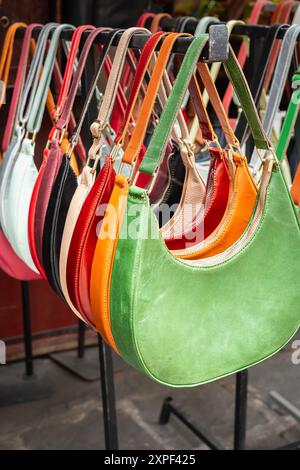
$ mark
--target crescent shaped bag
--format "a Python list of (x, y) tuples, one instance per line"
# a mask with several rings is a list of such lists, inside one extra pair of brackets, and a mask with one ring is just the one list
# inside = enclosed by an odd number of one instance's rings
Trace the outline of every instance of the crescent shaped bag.
[[(99, 173), (95, 176), (95, 171), (97, 167), (99, 158), (89, 152), (89, 161), (84, 170), (91, 183), (88, 191), (84, 191), (84, 182), (78, 187), (71, 204), (67, 217), (60, 257), (60, 275), (61, 283), (64, 287), (64, 293), (68, 303), (74, 311), (80, 312), (84, 319), (92, 326), (94, 325), (90, 314), (89, 299), (84, 293), (90, 291), (86, 286), (86, 282), (89, 286), (89, 276), (81, 276), (81, 267), (87, 272), (91, 263), (87, 260), (91, 255), (95, 244), (97, 219), (97, 209), (100, 204), (106, 204), (112, 189), (115, 175), (112, 159), (107, 155)], [(110, 118), (116, 97), (120, 87), (119, 85), (129, 43), (133, 35), (148, 32), (147, 30), (138, 28), (131, 28), (124, 32), (117, 48), (98, 117), (103, 129), (109, 129)], [(100, 135), (97, 131), (95, 138), (99, 147), (99, 155), (105, 150), (103, 136), (100, 143)], [(113, 36), (118, 33), (111, 32)], [(81, 296), (78, 295), (81, 288)], [(76, 201), (76, 206), (72, 203)]]
[[(18, 102), (25, 77), (26, 63), (28, 57), (31, 38), (32, 30), (39, 25), (33, 24), (28, 27), (23, 23), (15, 23), (8, 28), (6, 35), (1, 55), (0, 68), (0, 77), (4, 84), (3, 93), (4, 94), (8, 79), (11, 61), (13, 55), (15, 34), (19, 28), (26, 28), (21, 48), (17, 72), (15, 80), (13, 93), (5, 128), (2, 141), (2, 149), (4, 152), (4, 158), (1, 163), (0, 172), (0, 186), (2, 179), (2, 173), (7, 165), (9, 154), (8, 150), (12, 137), (12, 132), (17, 111)], [(5, 273), (14, 278), (20, 280), (33, 280), (40, 279), (40, 276), (32, 271), (15, 253), (5, 236), (0, 228), (0, 267)], [(0, 98), (0, 109), (3, 104), (3, 94)], [(15, 141), (11, 145), (15, 147)]]
[[(72, 36), (72, 40), (69, 47), (63, 42), (63, 46), (67, 47), (67, 53), (68, 57), (63, 77), (62, 79), (59, 68), (55, 62), (54, 69), (54, 78), (56, 78), (59, 85), (59, 96), (54, 109), (53, 108), (51, 114), (53, 126), (49, 134), (47, 143), (44, 149), (42, 161), (38, 172), (38, 176), (35, 182), (30, 202), (28, 222), (28, 235), (31, 255), (34, 262), (44, 279), (47, 279), (42, 264), (42, 233), (44, 225), (46, 210), (51, 187), (53, 183), (53, 179), (57, 173), (58, 169), (58, 163), (56, 158), (50, 152), (51, 143), (55, 136), (55, 124), (60, 116), (61, 110), (64, 106), (67, 94), (69, 90), (76, 62), (76, 59), (83, 33), (95, 28), (90, 25), (85, 25), (76, 28)], [(85, 152), (81, 140), (76, 147), (76, 154), (72, 152), (71, 163), (74, 170), (78, 175), (79, 171), (77, 157), (81, 162), (85, 161)], [(61, 140), (60, 144), (62, 155), (66, 152), (69, 146), (68, 135), (66, 130)], [(70, 132), (75, 128), (75, 119), (72, 112), (70, 119)], [(44, 172), (48, 173), (46, 178), (44, 178)]]
[[(48, 281), (55, 291), (64, 299), (64, 296), (60, 286), (59, 269), (59, 257), (61, 244), (65, 222), (69, 207), (74, 194), (78, 186), (78, 180), (70, 164), (70, 159), (73, 149), (77, 144), (86, 112), (87, 105), (77, 124), (75, 132), (71, 135), (69, 148), (62, 158), (61, 164), (52, 188), (47, 209), (43, 234), (43, 264)], [(63, 135), (68, 126), (71, 112), (80, 80), (90, 51), (97, 36), (104, 31), (102, 27), (91, 32), (85, 43), (79, 59), (78, 66), (72, 84), (69, 95), (57, 124), (57, 128)], [(98, 74), (100, 73), (110, 46), (115, 34), (110, 32), (113, 38), (108, 37), (108, 43), (102, 49)], [(92, 97), (92, 92), (88, 98), (88, 103)]]
[[(177, 38), (182, 35), (178, 33), (171, 33), (165, 37), (159, 53), (148, 85), (146, 94), (142, 104), (139, 117), (129, 142), (126, 147), (122, 159), (122, 163), (120, 167), (131, 171), (135, 171), (137, 167), (133, 165), (139, 161), (140, 151), (142, 147), (148, 124), (154, 104), (155, 98), (157, 96), (167, 63)], [(90, 298), (93, 318), (98, 330), (106, 341), (110, 342), (111, 336), (107, 328), (105, 318), (98, 313), (102, 309), (98, 300), (103, 298), (103, 293), (106, 289), (106, 282), (103, 277), (99, 280), (98, 271), (94, 277), (93, 266), (92, 268), (90, 282)], [(193, 184), (193, 189), (196, 185), (199, 190), (195, 194), (201, 198), (204, 192), (204, 185), (201, 179), (198, 175), (193, 165), (193, 161), (186, 164), (190, 171), (186, 176)], [(98, 265), (102, 273), (101, 255), (102, 249), (105, 250), (105, 247), (99, 247), (99, 237), (94, 249), (93, 262), (92, 266)], [(183, 124), (181, 131), (185, 130), (184, 118), (181, 115), (181, 120)], [(90, 152), (93, 154), (95, 150), (95, 143)], [(99, 234), (100, 235), (103, 225), (102, 220)], [(187, 154), (184, 161), (188, 161)], [(101, 216), (103, 220), (104, 212)]]
[[(126, 361), (159, 383), (177, 387), (193, 386), (214, 380), (247, 368), (264, 360), (273, 355), (285, 345), (299, 328), (300, 318), (299, 295), (293, 281), (300, 276), (300, 241), (299, 222), (276, 158), (265, 136), (242, 72), (231, 50), (225, 66), (250, 125), (257, 147), (267, 152), (256, 208), (245, 234), (234, 246), (217, 257), (210, 258), (210, 264), (205, 265), (206, 260), (181, 260), (174, 257), (160, 237), (157, 222), (153, 214), (146, 190), (133, 186), (128, 189), (121, 180), (122, 192), (129, 191), (126, 216), (113, 260), (111, 284), (109, 290), (110, 314), (113, 336), (119, 352)], [(184, 60), (186, 75), (176, 82), (140, 169), (148, 174), (153, 174), (163, 150), (164, 141), (174, 121), (187, 82), (199, 53), (199, 39), (195, 39), (189, 49)], [(132, 221), (134, 222), (135, 236), (127, 234)], [(123, 224), (121, 214), (115, 225)]]
[[(22, 140), (13, 165), (11, 169), (9, 183), (6, 188), (5, 203), (8, 223), (5, 228), (5, 232), (16, 253), (21, 257), (32, 270), (38, 271), (32, 259), (29, 246), (28, 235), (28, 220), (30, 200), (38, 172), (34, 162), (35, 136), (39, 132), (41, 125), (51, 78), (54, 65), (54, 61), (59, 39), (61, 32), (72, 27), (68, 25), (61, 25), (49, 24), (43, 28), (40, 35), (42, 39), (40, 43), (38, 41), (32, 64), (36, 65), (30, 69), (22, 100), (19, 121), (21, 127), (26, 134)], [(54, 28), (55, 30), (51, 39), (49, 49), (42, 69), (42, 64), (46, 48), (46, 44), (50, 33)], [(39, 75), (41, 69), (42, 71), (41, 77), (39, 82)], [(25, 97), (29, 96), (28, 105)]]

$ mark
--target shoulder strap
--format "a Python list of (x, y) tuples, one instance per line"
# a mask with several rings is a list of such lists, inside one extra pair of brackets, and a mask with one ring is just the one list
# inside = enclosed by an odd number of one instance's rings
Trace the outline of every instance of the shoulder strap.
[(133, 165), (138, 156), (143, 143), (150, 118), (158, 92), (161, 81), (174, 45), (179, 36), (186, 36), (186, 35), (178, 33), (170, 33), (164, 40), (158, 55), (147, 90), (146, 95), (144, 98), (140, 111), (138, 120), (133, 131), (130, 141), (126, 147), (122, 160), (122, 162), (131, 165)]
[[(281, 28), (286, 27), (286, 25), (277, 25), (271, 25), (264, 42), (264, 46), (258, 59), (258, 62), (253, 74), (253, 77), (250, 83), (250, 89), (255, 101), (256, 105), (259, 106), (259, 103), (264, 81), (265, 74), (268, 67), (271, 54), (272, 46)], [(249, 131), (248, 125), (244, 114), (241, 114), (238, 119), (235, 133), (237, 137), (242, 144), (246, 141), (248, 137)]]
[[(208, 35), (204, 35), (194, 39), (185, 55), (183, 62), (166, 105), (164, 109), (157, 127), (140, 167), (140, 171), (148, 174), (153, 175), (165, 150), (166, 145), (171, 129), (173, 125), (183, 97), (193, 73), (194, 68), (205, 45), (208, 39)], [(270, 145), (262, 127), (250, 92), (245, 78), (230, 45), (229, 48), (229, 55), (227, 60), (224, 64), (225, 69), (231, 81), (233, 82), (235, 91), (240, 101), (242, 107), (248, 119), (256, 145), (261, 149), (270, 150)]]
[[(273, 127), (275, 116), (278, 111), (291, 63), (295, 46), (300, 30), (300, 25), (291, 25), (287, 31), (282, 42), (282, 45), (275, 70), (266, 110), (263, 121), (263, 126), (267, 136), (270, 136)], [(255, 172), (260, 163), (259, 158), (255, 150), (250, 160)]]
[[(60, 116), (56, 124), (56, 128), (62, 131), (67, 129), (70, 117), (78, 89), (86, 64), (89, 54), (94, 44), (95, 40), (102, 32), (106, 30), (110, 31), (111, 35), (115, 32), (111, 32), (109, 28), (98, 28), (92, 30), (92, 32), (88, 35), (81, 53), (79, 59), (76, 71), (73, 78), (71, 87), (70, 89)], [(102, 67), (102, 61), (101, 64)]]
[[(268, 69), (266, 73), (266, 76), (264, 84), (264, 89), (268, 91), (271, 81), (273, 74), (274, 69), (277, 62), (278, 57), (281, 47), (281, 42), (277, 40), (273, 46)], [(286, 3), (282, 4), (282, 6), (279, 17), (277, 22), (281, 24), (289, 23), (292, 8), (298, 3), (293, 1), (287, 1)]]
[(55, 23), (49, 23), (41, 29), (38, 38), (33, 56), (27, 76), (24, 88), (20, 100), (20, 104), (18, 112), (18, 120), (20, 125), (24, 127), (27, 124), (38, 85), (40, 76), (39, 74), (40, 72), (48, 39), (51, 32), (58, 25)]
[(154, 53), (156, 47), (161, 40), (167, 33), (161, 32), (157, 32), (152, 35), (147, 41), (143, 49), (137, 65), (136, 71), (133, 83), (131, 89), (125, 113), (124, 117), (123, 122), (116, 138), (116, 144), (122, 147), (125, 141), (133, 110), (137, 100), (141, 86), (143, 81), (151, 59)]
[[(77, 143), (88, 108), (97, 85), (103, 67), (111, 46), (116, 36), (120, 33), (117, 29), (110, 31), (102, 48), (95, 73), (91, 81), (88, 93), (81, 111), (79, 119), (76, 127), (74, 130), (70, 139), (70, 148), (68, 154), (69, 156)], [(66, 105), (67, 111), (72, 108), (76, 94), (71, 88), (70, 97), (70, 103), (68, 99), (67, 106)], [(103, 28), (99, 28), (91, 34), (93, 41), (94, 41), (97, 35), (96, 32), (100, 33), (103, 32)], [(82, 62), (82, 67), (78, 67), (77, 72), (83, 71), (84, 65), (87, 58), (87, 54)], [(74, 77), (75, 84), (78, 79), (78, 75), (76, 77), (76, 82)]]
[(91, 25), (84, 25), (76, 28), (73, 34), (70, 48), (65, 69), (59, 95), (55, 109), (55, 113), (52, 117), (55, 122), (57, 120), (65, 103), (70, 87), (71, 82), (74, 71), (75, 63), (78, 53), (81, 40), (84, 33), (91, 31), (95, 29), (95, 27)]
[(150, 12), (146, 12), (148, 13), (143, 13), (139, 18), (137, 23), (137, 27), (146, 27), (147, 23), (151, 18), (152, 21), (155, 16), (155, 14)]
[(0, 80), (2, 83), (0, 99), (0, 109), (4, 100), (11, 64), (14, 46), (15, 35), (18, 29), (22, 28), (23, 29), (28, 26), (24, 23), (17, 22), (19, 23), (15, 23), (9, 27), (6, 33), (2, 50), (0, 62)]
[(32, 33), (34, 29), (43, 27), (42, 25), (36, 24), (32, 24), (26, 27), (21, 49), (18, 66), (12, 97), (9, 108), (9, 111), (4, 132), (2, 142), (2, 150), (6, 151), (10, 141), (17, 113), (18, 105), (20, 97), (24, 84), (28, 64), (30, 47), (32, 39)]
[[(215, 81), (219, 73), (222, 64), (220, 62), (216, 62), (212, 64), (210, 71), (213, 81)], [(193, 142), (194, 143), (196, 139), (198, 131), (198, 123), (196, 118), (195, 118), (192, 125), (190, 133), (192, 143)], [(234, 28), (237, 24), (244, 24), (244, 22), (240, 20), (232, 20), (227, 23), (228, 34), (229, 38)], [(205, 89), (204, 91), (203, 95), (203, 99), (205, 106), (207, 106), (209, 102), (209, 95)]]
[(89, 157), (95, 159), (98, 152), (102, 144), (101, 145), (102, 132), (109, 124), (111, 113), (114, 106), (115, 100), (123, 69), (129, 45), (132, 38), (135, 34), (151, 34), (148, 30), (144, 28), (133, 27), (126, 30), (121, 37), (117, 48), (109, 77), (107, 82), (104, 96), (98, 115), (97, 119), (91, 126), (91, 130), (93, 138), (93, 143), (89, 151)]
[[(258, 23), (263, 9), (266, 4), (270, 4), (270, 0), (260, 0), (255, 3), (252, 9), (251, 14), (247, 21), (248, 24), (253, 25)], [(248, 46), (249, 42), (246, 37), (242, 43), (237, 57), (242, 69), (244, 68), (248, 54)], [(233, 88), (231, 83), (229, 83), (223, 98), (223, 105), (226, 113), (229, 114), (229, 111), (233, 96)]]
[(39, 132), (41, 126), (45, 108), (45, 105), (53, 71), (55, 59), (61, 34), (66, 30), (75, 30), (74, 26), (67, 24), (63, 24), (56, 27), (53, 33), (50, 44), (43, 67), (41, 76), (35, 96), (33, 101), (32, 108), (28, 121), (27, 126), (27, 132), (32, 133), (33, 135)]
[(277, 157), (279, 161), (281, 161), (286, 152), (288, 146), (293, 132), (294, 130), (296, 121), (299, 114), (300, 106), (300, 68), (294, 75), (292, 81), (292, 87), (294, 90), (291, 97), (286, 114), (281, 130), (277, 145), (276, 152)]
[(160, 29), (160, 23), (162, 19), (172, 19), (172, 17), (170, 14), (166, 13), (159, 13), (161, 14), (156, 14), (152, 21), (151, 28), (151, 32), (154, 33), (159, 31)]

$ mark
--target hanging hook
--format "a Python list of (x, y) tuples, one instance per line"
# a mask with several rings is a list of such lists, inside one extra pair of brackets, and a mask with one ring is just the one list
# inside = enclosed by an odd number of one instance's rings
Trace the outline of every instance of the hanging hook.
[(2, 16), (0, 19), (0, 24), (3, 28), (7, 28), (9, 26), (10, 22), (9, 18), (6, 16)]

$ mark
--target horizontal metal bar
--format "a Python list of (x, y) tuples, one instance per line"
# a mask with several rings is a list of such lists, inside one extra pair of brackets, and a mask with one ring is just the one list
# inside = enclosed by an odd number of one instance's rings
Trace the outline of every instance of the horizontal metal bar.
[(300, 409), (296, 406), (290, 401), (276, 391), (272, 391), (268, 394), (272, 400), (276, 405), (278, 407), (283, 411), (286, 413), (288, 413), (292, 416), (297, 420), (300, 421)]

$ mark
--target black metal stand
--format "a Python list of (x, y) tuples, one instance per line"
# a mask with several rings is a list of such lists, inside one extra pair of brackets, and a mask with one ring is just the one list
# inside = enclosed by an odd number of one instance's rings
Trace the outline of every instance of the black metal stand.
[[(270, 399), (272, 402), (272, 408), (276, 410), (276, 411), (288, 413), (292, 416), (297, 420), (300, 421), (300, 409), (297, 407), (289, 400), (276, 391), (271, 391), (269, 395)], [(300, 450), (300, 441), (295, 442), (279, 448), (278, 450)]]
[[(34, 401), (49, 398), (53, 392), (53, 388), (49, 382), (43, 366), (44, 361), (33, 361), (32, 342), (31, 319), (30, 310), (29, 287), (28, 282), (22, 281), (21, 286), (23, 321), (25, 356), (25, 374), (21, 372), (22, 363), (17, 363), (10, 365), (1, 366), (0, 373), (0, 406), (5, 406)], [(4, 375), (1, 374), (2, 368), (5, 373)]]
[(80, 320), (78, 322), (78, 342), (76, 350), (66, 351), (51, 354), (50, 357), (54, 362), (67, 370), (74, 375), (85, 381), (92, 381), (99, 380), (100, 376), (99, 369), (97, 348), (85, 348), (85, 332), (86, 328), (84, 323)]
[[(159, 419), (159, 423), (162, 425), (169, 423), (170, 415), (172, 414), (198, 438), (212, 450), (224, 450), (224, 446), (219, 442), (205, 430), (194, 423), (192, 419), (186, 413), (177, 403), (176, 405), (171, 397), (167, 397), (163, 403)], [(246, 436), (247, 394), (248, 370), (236, 374), (236, 388), (235, 409), (234, 442), (233, 450), (240, 450), (244, 449)]]
[(100, 369), (101, 381), (101, 389), (103, 410), (105, 441), (105, 450), (118, 450), (118, 436), (117, 419), (115, 399), (114, 379), (113, 370), (112, 351), (110, 347), (106, 345), (102, 338), (98, 334)]

